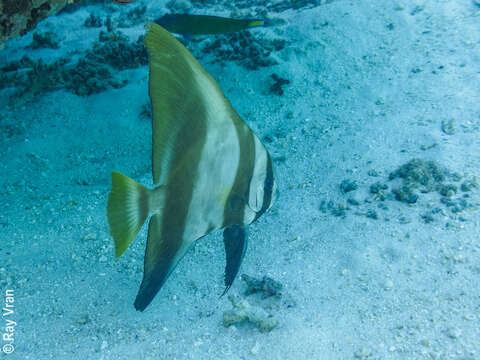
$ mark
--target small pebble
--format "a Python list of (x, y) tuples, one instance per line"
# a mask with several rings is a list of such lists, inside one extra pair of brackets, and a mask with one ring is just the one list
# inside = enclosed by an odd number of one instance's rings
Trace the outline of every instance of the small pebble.
[(461, 335), (461, 330), (459, 328), (453, 327), (448, 329), (447, 334), (451, 339), (458, 339)]
[(354, 198), (349, 198), (347, 201), (348, 204), (356, 206), (360, 205), (360, 202)]
[(258, 354), (260, 350), (261, 347), (259, 342), (256, 342), (254, 347), (251, 349), (251, 353), (254, 354)]
[(377, 220), (378, 219), (378, 215), (376, 211), (374, 210), (368, 210), (366, 214), (366, 217)]
[(456, 131), (455, 128), (453, 120), (443, 120), (441, 126), (442, 131), (446, 134), (449, 135), (454, 135)]
[(363, 359), (368, 357), (372, 354), (371, 350), (365, 347), (360, 348), (362, 349), (357, 350), (354, 354), (355, 358), (359, 359)]
[(95, 233), (90, 233), (86, 235), (83, 238), (84, 241), (95, 240), (97, 239), (97, 234)]
[(345, 193), (353, 191), (357, 189), (358, 187), (357, 183), (355, 181), (347, 180), (349, 179), (344, 179), (340, 184), (340, 189), (342, 193)]
[(90, 320), (88, 314), (84, 314), (80, 316), (76, 321), (77, 324), (80, 325), (85, 325), (90, 322)]
[(430, 347), (431, 344), (429, 340), (423, 339), (420, 342), (420, 344), (426, 347)]
[(386, 280), (384, 284), (384, 288), (385, 290), (389, 290), (393, 288), (393, 284), (394, 285), (392, 280), (388, 279), (389, 280)]

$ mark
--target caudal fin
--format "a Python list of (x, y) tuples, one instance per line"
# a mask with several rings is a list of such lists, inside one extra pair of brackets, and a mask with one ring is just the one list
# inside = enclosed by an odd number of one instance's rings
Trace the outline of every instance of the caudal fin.
[(136, 236), (149, 214), (149, 202), (150, 190), (128, 177), (118, 172), (112, 172), (112, 188), (108, 198), (107, 211), (107, 216), (110, 229), (110, 233), (114, 239), (115, 245), (115, 253), (116, 257), (121, 256)]

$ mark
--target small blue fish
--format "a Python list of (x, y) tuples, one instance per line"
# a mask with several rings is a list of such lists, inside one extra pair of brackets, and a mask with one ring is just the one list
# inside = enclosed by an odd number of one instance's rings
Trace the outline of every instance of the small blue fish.
[(200, 15), (178, 14), (167, 14), (162, 17), (154, 21), (170, 32), (185, 35), (202, 35), (226, 33), (239, 31), (250, 28), (262, 26), (267, 26), (271, 25), (271, 21), (264, 19), (235, 19), (216, 16)]
[(124, 5), (129, 4), (135, 1), (136, 0), (111, 0), (112, 2), (117, 4)]

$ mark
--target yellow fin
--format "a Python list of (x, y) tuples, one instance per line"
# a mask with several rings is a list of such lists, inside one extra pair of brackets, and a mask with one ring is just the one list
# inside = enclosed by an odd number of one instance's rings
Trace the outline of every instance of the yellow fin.
[(116, 257), (121, 256), (136, 236), (149, 214), (149, 198), (151, 191), (130, 178), (118, 172), (112, 172), (112, 188), (108, 198), (107, 211), (107, 216), (110, 229), (110, 233), (114, 239), (115, 245), (115, 253)]
[(262, 20), (254, 20), (249, 23), (249, 27), (261, 26), (264, 25), (264, 21)]

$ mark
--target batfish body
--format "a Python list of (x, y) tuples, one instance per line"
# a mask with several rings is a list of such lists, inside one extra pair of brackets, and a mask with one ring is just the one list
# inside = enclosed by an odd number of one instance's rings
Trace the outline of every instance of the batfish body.
[(177, 264), (193, 242), (214, 230), (224, 228), (224, 240), (227, 258), (225, 276), (226, 292), (231, 285), (237, 273), (246, 249), (246, 232), (244, 227), (257, 219), (272, 205), (275, 193), (275, 184), (271, 157), (261, 142), (235, 111), (215, 80), (211, 77), (194, 57), (174, 36), (154, 22), (145, 37), (150, 63), (149, 92), (152, 105), (153, 148), (152, 153), (152, 166), (154, 189), (148, 189), (116, 171), (112, 173), (112, 188), (108, 200), (107, 213), (110, 230), (115, 242), (116, 256), (120, 256), (136, 236), (143, 223), (150, 217), (147, 243), (144, 261), (144, 276), (135, 303), (136, 309), (143, 311), (153, 299)]
[(238, 31), (254, 27), (267, 25), (267, 21), (260, 19), (236, 19), (223, 17), (203, 15), (175, 14), (168, 14), (154, 21), (170, 32), (187, 35), (201, 35), (226, 33)]

